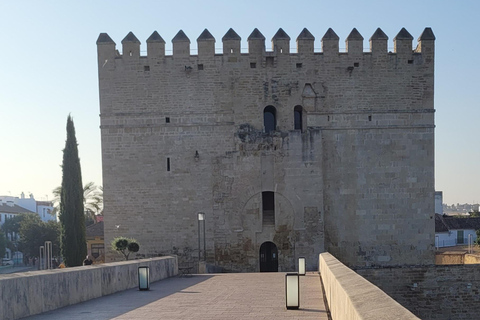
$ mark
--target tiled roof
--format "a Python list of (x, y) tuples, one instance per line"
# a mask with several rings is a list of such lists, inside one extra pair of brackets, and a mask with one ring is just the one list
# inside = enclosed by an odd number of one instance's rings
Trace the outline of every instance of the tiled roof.
[(442, 216), (436, 213), (435, 218), (435, 232), (445, 232), (451, 230), (476, 230), (480, 229), (480, 218), (461, 218), (446, 216)]
[(447, 226), (444, 222), (441, 215), (439, 214), (435, 214), (435, 232), (448, 232), (449, 230)]
[(12, 214), (27, 213), (36, 213), (24, 208), (17, 205), (15, 205), (11, 206), (6, 204), (0, 203), (0, 213), (8, 213)]
[(89, 238), (100, 237), (104, 237), (104, 222), (103, 221), (87, 226), (86, 229), (86, 237)]

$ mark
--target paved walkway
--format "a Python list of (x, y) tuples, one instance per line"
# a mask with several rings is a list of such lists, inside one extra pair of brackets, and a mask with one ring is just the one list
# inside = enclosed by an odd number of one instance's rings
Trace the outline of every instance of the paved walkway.
[(66, 319), (71, 320), (98, 319), (123, 319), (127, 320), (146, 319), (194, 319), (203, 320), (220, 319), (224, 320), (247, 319), (266, 319), (270, 320), (289, 319), (328, 319), (323, 301), (322, 291), (318, 273), (312, 273), (300, 278), (300, 310), (285, 310), (285, 273), (255, 273), (195, 275), (188, 278), (171, 278), (152, 283), (150, 291), (140, 291), (133, 289), (89, 301), (38, 315), (25, 318), (29, 320)]

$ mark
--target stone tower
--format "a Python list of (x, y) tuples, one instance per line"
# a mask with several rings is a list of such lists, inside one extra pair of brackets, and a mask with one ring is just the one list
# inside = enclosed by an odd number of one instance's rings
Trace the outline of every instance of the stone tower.
[[(122, 55), (117, 51), (115, 42), (103, 32), (97, 40), (99, 75), (106, 243), (117, 236), (135, 237), (141, 244), (141, 256), (178, 253), (180, 261), (205, 261), (210, 271), (292, 271), (299, 256), (306, 257), (308, 269), (316, 268), (319, 252), (328, 251), (350, 266), (417, 264), (433, 264), (434, 229), (434, 34), (428, 27), (419, 38), (416, 49), (412, 50), (412, 36), (403, 28), (394, 39), (394, 52), (387, 52), (388, 38), (380, 28), (370, 37), (370, 51), (364, 53), (362, 36), (355, 28), (346, 39), (346, 52), (339, 52), (339, 38), (331, 28), (322, 37), (322, 52), (314, 52), (314, 37), (306, 28), (297, 36), (297, 52), (290, 52), (290, 38), (281, 28), (272, 38), (272, 51), (265, 51), (265, 36), (256, 28), (248, 38), (248, 53), (241, 53), (239, 35), (231, 28), (223, 37), (223, 54), (215, 53), (215, 39), (207, 29), (197, 38), (198, 55), (191, 55), (190, 40), (182, 30), (173, 39), (173, 55), (165, 55), (165, 40), (155, 31), (147, 41), (147, 55), (140, 55), (140, 41), (131, 32), (122, 40)], [(205, 220), (197, 221), (198, 213), (204, 213)], [(107, 252), (107, 261), (116, 256)]]

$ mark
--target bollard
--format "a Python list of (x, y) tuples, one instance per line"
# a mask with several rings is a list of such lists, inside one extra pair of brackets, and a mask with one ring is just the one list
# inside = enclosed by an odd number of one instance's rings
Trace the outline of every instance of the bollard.
[(147, 266), (139, 266), (138, 269), (139, 289), (140, 291), (149, 290), (149, 267)]
[(287, 273), (285, 279), (285, 286), (286, 304), (286, 308), (289, 309), (299, 309), (299, 277), (298, 273)]
[(301, 276), (305, 276), (306, 272), (306, 262), (305, 257), (299, 257), (298, 264), (298, 274)]

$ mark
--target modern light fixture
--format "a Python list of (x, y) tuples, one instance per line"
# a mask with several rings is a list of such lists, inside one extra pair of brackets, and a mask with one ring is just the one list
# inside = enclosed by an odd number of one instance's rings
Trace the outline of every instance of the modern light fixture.
[(197, 215), (198, 223), (198, 253), (199, 261), (201, 261), (201, 233), (202, 227), (201, 229), (201, 224), (203, 224), (203, 261), (206, 261), (206, 242), (205, 223), (205, 213), (201, 212), (200, 211)]
[(139, 289), (140, 291), (144, 291), (149, 290), (149, 267), (147, 266), (141, 266), (139, 267), (138, 268), (138, 279)]
[(301, 276), (305, 276), (306, 272), (306, 262), (305, 257), (299, 257), (298, 262), (298, 274)]
[(299, 309), (299, 277), (298, 273), (287, 273), (285, 279), (285, 288), (286, 308), (289, 309)]

